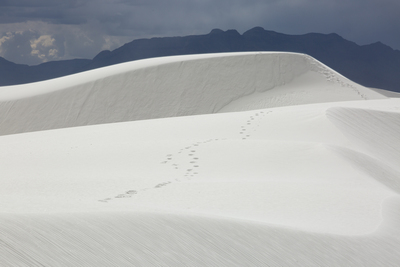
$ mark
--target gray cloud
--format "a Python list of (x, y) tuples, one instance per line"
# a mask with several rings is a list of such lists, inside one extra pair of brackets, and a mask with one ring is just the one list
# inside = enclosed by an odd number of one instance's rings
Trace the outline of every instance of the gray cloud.
[(40, 63), (52, 60), (57, 60), (64, 57), (63, 36), (57, 35), (41, 35), (38, 31), (28, 30), (28, 31), (9, 33), (1, 38), (0, 39), (0, 52), (5, 56), (3, 57), (13, 59), (13, 62), (24, 64), (28, 63), (33, 64), (40, 64)]
[(30, 44), (30, 39), (34, 39), (39, 37), (38, 34), (32, 31), (25, 31), (20, 33), (8, 34), (6, 40), (3, 35), (1, 46), (1, 51), (4, 57), (13, 59), (19, 63), (32, 62), (32, 59), (30, 54), (32, 50)]
[[(34, 64), (40, 61), (80, 57), (91, 58), (103, 49), (113, 49), (133, 39), (157, 36), (173, 36), (208, 33), (212, 28), (237, 29), (240, 33), (255, 26), (261, 26), (267, 29), (290, 34), (302, 34), (310, 32), (330, 33), (335, 32), (359, 44), (365, 44), (380, 41), (389, 45), (396, 49), (400, 49), (400, 20), (398, 14), (400, 7), (400, 0), (354, 0), (350, 1), (334, 0), (171, 0), (167, 1), (157, 0), (0, 0), (0, 55), (10, 60)], [(49, 36), (54, 39), (53, 46), (58, 52), (57, 57), (52, 53), (32, 53), (31, 43), (39, 39), (44, 42), (49, 38), (41, 36)], [(51, 46), (39, 47), (44, 51)], [(15, 46), (19, 42), (19, 49)]]
[(79, 0), (35, 0), (31, 1), (25, 0), (4, 0), (0, 2), (0, 23), (11, 23), (33, 21), (44, 21), (57, 24), (81, 24), (86, 22), (83, 14), (79, 14), (79, 9), (85, 9), (86, 2)]

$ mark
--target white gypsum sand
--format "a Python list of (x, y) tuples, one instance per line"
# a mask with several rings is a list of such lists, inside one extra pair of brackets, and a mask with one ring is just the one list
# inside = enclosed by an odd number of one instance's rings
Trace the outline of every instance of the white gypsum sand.
[[(283, 59), (287, 67), (279, 67), (270, 82), (275, 85), (264, 92), (236, 86), (236, 97), (219, 95), (211, 105), (212, 96), (199, 91), (195, 97), (188, 91), (180, 92), (192, 102), (200, 95), (207, 96), (209, 101), (202, 102), (198, 99), (196, 109), (184, 110), (167, 118), (133, 121), (134, 115), (113, 120), (84, 110), (61, 110), (63, 99), (76, 99), (78, 90), (65, 88), (48, 93), (40, 91), (37, 96), (19, 91), (19, 99), (6, 90), (8, 99), (1, 104), (10, 108), (8, 115), (21, 121), (8, 122), (15, 126), (13, 134), (2, 126), (0, 141), (0, 180), (0, 265), (9, 266), (293, 266), (395, 266), (400, 264), (400, 237), (400, 167), (397, 163), (400, 158), (400, 99), (386, 98), (348, 80), (323, 65), (320, 70), (311, 68), (293, 77), (282, 77), (299, 62), (319, 64), (305, 55), (278, 53), (241, 53), (153, 59), (154, 66), (143, 61), (149, 76), (164, 72), (155, 62), (185, 65), (193, 71), (218, 59), (222, 62), (230, 62), (222, 72), (227, 74), (240, 63), (244, 70), (231, 72), (233, 81), (252, 64), (281, 64)], [(39, 110), (36, 115), (49, 116), (45, 125), (39, 120), (28, 121), (22, 117), (29, 103), (47, 103), (60, 117)], [(120, 92), (116, 83), (119, 76), (123, 83), (130, 75), (120, 75), (115, 71), (112, 83), (105, 78), (94, 83), (107, 90)], [(160, 102), (148, 103), (149, 116), (160, 117), (162, 109), (169, 110)], [(67, 120), (63, 115), (79, 112), (89, 126), (79, 127), (79, 120)], [(99, 92), (91, 88), (90, 106), (101, 109)], [(179, 68), (170, 68), (170, 77), (185, 83)], [(108, 110), (128, 107), (128, 100), (124, 99), (119, 107), (107, 106)], [(96, 80), (95, 71), (87, 73), (90, 79)], [(204, 115), (175, 117), (192, 113)], [(197, 90), (208, 90), (200, 85)], [(296, 88), (301, 88), (297, 99)], [(169, 96), (165, 91), (166, 105)], [(217, 104), (223, 108), (212, 109)], [(34, 88), (38, 84), (25, 85)]]
[[(77, 126), (189, 115), (208, 114), (220, 111), (233, 111), (299, 104), (337, 101), (385, 98), (384, 96), (350, 81), (309, 56), (303, 54), (268, 52), (237, 53), (179, 56), (141, 60), (107, 67), (52, 80), (23, 85), (3, 87), (0, 93), (0, 113), (4, 114), (0, 119), (0, 134), (8, 134)], [(250, 105), (246, 102), (236, 107), (232, 107), (236, 102), (259, 94), (263, 95), (256, 100), (263, 102)]]

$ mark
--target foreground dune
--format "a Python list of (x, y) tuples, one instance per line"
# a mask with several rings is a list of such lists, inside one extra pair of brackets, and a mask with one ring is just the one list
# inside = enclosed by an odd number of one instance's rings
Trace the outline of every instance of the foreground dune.
[[(193, 110), (168, 118), (108, 123), (92, 120), (92, 113), (82, 110), (91, 126), (63, 128), (80, 124), (47, 124), (51, 130), (39, 131), (44, 126), (39, 119), (30, 125), (22, 116), (11, 133), (2, 127), (0, 159), (2, 163), (0, 195), (0, 265), (5, 266), (289, 266), (396, 266), (400, 264), (399, 248), (400, 202), (400, 99), (388, 98), (355, 84), (331, 70), (334, 80), (317, 78), (320, 72), (308, 70), (264, 92), (246, 92), (235, 98), (231, 98), (217, 109), (206, 100), (203, 104), (207, 108)], [(36, 95), (12, 95), (6, 87), (10, 116), (16, 116), (18, 104), (49, 100), (54, 108), (61, 100), (52, 94), (68, 95), (70, 88)], [(294, 63), (312, 60), (304, 55), (267, 54), (252, 53), (238, 56), (251, 57), (254, 63), (271, 60), (267, 55), (292, 58)], [(217, 56), (196, 56), (203, 61), (216, 60)], [(174, 117), (192, 112), (203, 115)], [(57, 120), (49, 113), (48, 122)]]

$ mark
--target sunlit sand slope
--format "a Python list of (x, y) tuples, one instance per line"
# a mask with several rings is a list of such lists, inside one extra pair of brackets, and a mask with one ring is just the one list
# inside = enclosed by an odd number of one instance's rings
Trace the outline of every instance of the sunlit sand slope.
[[(399, 227), (391, 227), (390, 231), (364, 236), (340, 236), (305, 232), (243, 221), (168, 214), (135, 213), (135, 214), (119, 213), (99, 214), (16, 215), (2, 216), (0, 227), (1, 238), (0, 257), (1, 266), (154, 266), (319, 266), (397, 266), (399, 262)], [(392, 206), (385, 211), (385, 217), (389, 217), (398, 226), (400, 222), (399, 210), (400, 202), (387, 202)]]
[[(76, 265), (117, 266), (131, 265), (202, 266), (395, 266), (400, 263), (399, 214), (400, 207), (399, 170), (392, 158), (397, 157), (400, 98), (376, 100), (337, 102), (206, 115), (108, 124), (2, 136), (0, 140), (1, 183), (0, 192), (0, 263), (5, 266)], [(371, 142), (379, 136), (379, 129), (385, 132), (382, 140)]]
[(244, 110), (248, 110), (279, 106), (324, 102), (384, 98), (382, 95), (352, 82), (307, 55), (291, 53), (254, 52), (250, 53), (238, 53), (182, 56), (141, 60), (107, 67), (43, 82), (0, 88), (0, 135), (68, 127), (137, 120)]
[(235, 53), (231, 54), (199, 55), (153, 59), (122, 64), (35, 84), (0, 88), (0, 266), (400, 266), (400, 98), (388, 98), (352, 82), (306, 55), (287, 53)]

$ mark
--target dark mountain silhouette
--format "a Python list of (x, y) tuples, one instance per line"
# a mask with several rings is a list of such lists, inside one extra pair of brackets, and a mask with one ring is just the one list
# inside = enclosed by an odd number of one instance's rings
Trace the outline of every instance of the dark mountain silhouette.
[(68, 75), (80, 72), (80, 68), (85, 65), (90, 63), (92, 61), (89, 59), (78, 59), (48, 62), (33, 66), (31, 66), (20, 64), (16, 64), (6, 60), (0, 56), (0, 86), (21, 84), (28, 83), (50, 79)]
[(138, 39), (126, 44), (119, 48), (112, 51), (103, 51), (91, 60), (80, 59), (45, 63), (35, 66), (19, 65), (0, 58), (0, 85), (10, 85), (38, 81), (62, 76), (97, 68), (134, 60), (156, 57), (175, 55), (246, 51), (283, 51), (305, 53), (317, 59), (348, 78), (364, 86), (378, 88), (400, 92), (400, 51), (391, 48), (379, 42), (360, 46), (335, 34), (324, 34), (312, 33), (301, 35), (289, 35), (266, 30), (260, 27), (256, 27), (240, 35), (236, 30), (223, 31), (218, 29), (212, 30), (209, 34), (180, 37), (171, 37), (144, 39)]

